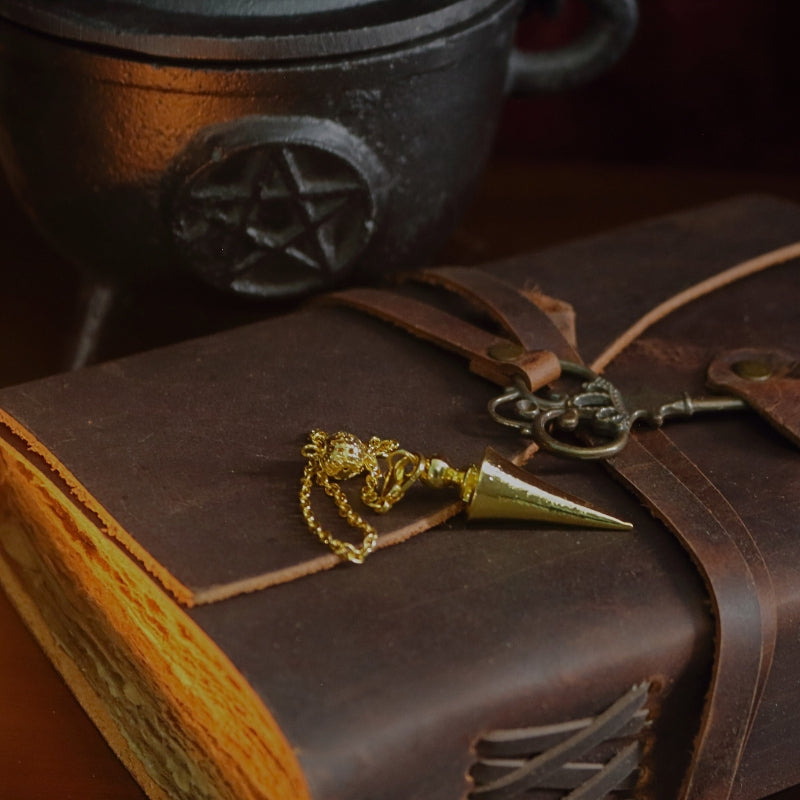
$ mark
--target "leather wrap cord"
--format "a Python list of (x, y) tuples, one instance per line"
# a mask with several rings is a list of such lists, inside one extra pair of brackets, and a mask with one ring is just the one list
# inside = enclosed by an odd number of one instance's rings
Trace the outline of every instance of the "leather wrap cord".
[(524, 792), (539, 788), (549, 789), (553, 784), (553, 778), (557, 776), (573, 790), (569, 796), (583, 800), (599, 800), (616, 789), (637, 769), (643, 750), (643, 744), (637, 740), (624, 743), (609, 761), (602, 765), (593, 764), (593, 774), (585, 780), (574, 780), (570, 773), (579, 772), (575, 762), (580, 762), (602, 743), (639, 732), (645, 723), (644, 709), (650, 686), (646, 683), (634, 687), (602, 713), (571, 730), (543, 731), (544, 735), (530, 731), (527, 746), (535, 749), (537, 754), (493, 778), (479, 782), (476, 777), (476, 787), (469, 796), (475, 800), (501, 800), (520, 796)]
[[(767, 681), (775, 648), (777, 621), (775, 594), (766, 564), (743, 520), (702, 471), (660, 430), (633, 434), (628, 447), (607, 464), (612, 475), (642, 500), (680, 541), (702, 576), (711, 599), (716, 630), (714, 664), (699, 731), (680, 796), (682, 800), (727, 800)], [(487, 272), (470, 268), (450, 267), (424, 270), (413, 278), (452, 290), (480, 307), (529, 352), (544, 347), (560, 357), (580, 363), (579, 354), (542, 310), (526, 295)], [(485, 358), (491, 335), (430, 306), (389, 291), (351, 290), (335, 294), (332, 299), (392, 322), (421, 337), (443, 345), (469, 358), (472, 369), (505, 386), (514, 372), (508, 369), (475, 370), (475, 363)], [(593, 363), (593, 369), (600, 370), (657, 320), (702, 295), (800, 254), (800, 245), (795, 243), (737, 265), (659, 305), (618, 339)]]

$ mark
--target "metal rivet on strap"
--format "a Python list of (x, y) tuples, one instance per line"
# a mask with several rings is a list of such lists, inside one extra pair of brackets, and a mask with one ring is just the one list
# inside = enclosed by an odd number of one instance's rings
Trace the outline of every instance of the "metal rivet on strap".
[(509, 362), (514, 361), (520, 357), (525, 353), (525, 349), (520, 344), (507, 341), (501, 341), (490, 346), (487, 351), (488, 356), (497, 361), (504, 362)]
[(768, 364), (763, 361), (756, 359), (743, 359), (732, 364), (732, 370), (740, 377), (752, 381), (764, 381), (770, 378), (773, 374), (773, 368)]

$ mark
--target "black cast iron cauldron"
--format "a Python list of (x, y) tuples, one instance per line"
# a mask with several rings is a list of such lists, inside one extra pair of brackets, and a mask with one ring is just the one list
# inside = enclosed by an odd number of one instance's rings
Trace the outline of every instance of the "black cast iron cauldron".
[(152, 279), (182, 268), (221, 290), (258, 297), (295, 297), (370, 271), (387, 271), (426, 261), (453, 228), (489, 152), (499, 108), (507, 91), (563, 88), (593, 75), (621, 55), (636, 25), (635, 0), (588, 0), (595, 18), (583, 40), (561, 52), (526, 56), (511, 49), (522, 0), (0, 0), (0, 158), (15, 194), (55, 247), (101, 282)]

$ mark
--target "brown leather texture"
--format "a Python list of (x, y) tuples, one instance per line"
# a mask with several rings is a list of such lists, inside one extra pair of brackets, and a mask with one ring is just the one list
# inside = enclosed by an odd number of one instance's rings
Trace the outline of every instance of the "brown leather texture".
[[(714, 667), (700, 730), (681, 793), (681, 798), (728, 798), (773, 660), (776, 635), (776, 601), (768, 570), (754, 540), (734, 509), (695, 465), (659, 430), (648, 435), (635, 435), (623, 451), (609, 462), (609, 467), (677, 536), (693, 558), (709, 589), (716, 623)], [(752, 408), (773, 422), (779, 417), (776, 427), (783, 432), (789, 431), (780, 418), (780, 411), (792, 404), (775, 402), (776, 384), (796, 366), (797, 359), (774, 351), (744, 349), (718, 355), (709, 368), (710, 383), (724, 391), (716, 377), (724, 364), (741, 382), (773, 385), (768, 395), (772, 403)], [(485, 307), (510, 331), (538, 315), (516, 297), (516, 304), (501, 291), (498, 280), (472, 269), (427, 270), (425, 277), (433, 283), (440, 283)], [(498, 792), (507, 792), (517, 786), (512, 773), (496, 780)], [(645, 376), (649, 365), (642, 364), (638, 371)], [(517, 769), (527, 778), (528, 764)], [(413, 328), (412, 320), (406, 317), (405, 326)], [(491, 783), (479, 791), (493, 791)], [(776, 255), (775, 266), (785, 260)], [(778, 396), (791, 394), (786, 388)]]
[[(420, 270), (407, 277), (411, 280), (427, 282), (435, 286), (441, 286), (464, 297), (472, 304), (482, 309), (518, 342), (530, 348), (537, 347), (554, 353), (561, 359), (577, 360), (574, 308), (565, 301), (545, 295), (536, 291), (521, 291), (492, 273), (470, 268), (450, 266)], [(543, 312), (549, 324), (545, 324), (537, 310)], [(536, 309), (531, 312), (531, 303)]]
[[(655, 743), (647, 756), (646, 796), (677, 797), (690, 761), (713, 671), (716, 622), (704, 579), (675, 535), (598, 464), (575, 464), (537, 453), (529, 466), (549, 482), (635, 524), (632, 532), (571, 530), (511, 523), (468, 525), (460, 518), (371, 556), (362, 567), (344, 565), (294, 581), (186, 610), (215, 640), (263, 698), (298, 753), (315, 798), (461, 798), (469, 792), (473, 745), (488, 732), (594, 716), (644, 680), (658, 685), (649, 702)], [(240, 583), (322, 553), (303, 525), (297, 502), (304, 436), (313, 427), (398, 438), (404, 446), (464, 464), (477, 460), (488, 443), (511, 455), (527, 444), (489, 420), (484, 407), (498, 388), (465, 369), (464, 359), (356, 310), (314, 306), (298, 314), (1, 392), (0, 405), (51, 451), (120, 526), (176, 581), (196, 592)], [(727, 514), (739, 516), (744, 533), (732, 535), (757, 584), (762, 558), (776, 596), (777, 632), (772, 671), (743, 663), (751, 699), (762, 693), (751, 727), (733, 785), (712, 785), (705, 796), (750, 800), (800, 781), (795, 751), (800, 732), (800, 700), (794, 686), (800, 646), (795, 633), (800, 606), (795, 575), (800, 479), (796, 448), (753, 412), (671, 423), (667, 436), (725, 500), (709, 514), (729, 533)], [(575, 307), (579, 352), (588, 362), (655, 304), (742, 260), (800, 238), (800, 209), (769, 198), (745, 198), (486, 267), (521, 292), (541, 291)], [(792, 261), (721, 290), (663, 320), (613, 362), (607, 372), (635, 402), (706, 392), (704, 367), (718, 350), (746, 346), (790, 349), (797, 338), (797, 315), (785, 298), (798, 296), (798, 265)], [(430, 286), (424, 299), (506, 340), (509, 330), (483, 312), (455, 307)], [(442, 496), (419, 492), (392, 511), (397, 528), (445, 506)], [(758, 544), (756, 556), (742, 542), (750, 534)], [(758, 602), (747, 614), (764, 626)], [(761, 630), (754, 640), (763, 657)]]
[[(531, 391), (541, 388), (560, 378), (560, 368), (555, 354), (539, 345), (533, 350), (523, 346), (518, 336), (514, 336), (515, 341), (500, 337), (437, 308), (394, 292), (367, 288), (342, 290), (328, 297), (328, 302), (352, 306), (406, 329), (414, 335), (426, 339), (468, 358), (471, 371), (502, 386), (512, 384), (515, 378), (521, 379)], [(537, 307), (519, 296), (520, 304), (526, 305), (524, 319), (536, 315)], [(529, 336), (530, 340), (542, 340), (541, 336)], [(555, 327), (548, 323), (546, 327)]]
[[(792, 508), (800, 483), (797, 447), (781, 432), (773, 434), (757, 406), (748, 412), (730, 412), (664, 425), (664, 433), (646, 433), (638, 439), (693, 495), (685, 501), (661, 504), (658, 515), (671, 507), (684, 516), (684, 520), (665, 520), (684, 543), (709, 585), (717, 628), (717, 654), (714, 675), (697, 746), (695, 770), (685, 788), (687, 797), (736, 797), (759, 793), (758, 783), (792, 759), (783, 740), (768, 742), (776, 720), (790, 715), (785, 698), (785, 649), (794, 645), (788, 634), (792, 596), (784, 549), (797, 531)], [(625, 390), (641, 393), (644, 402), (667, 395), (677, 386), (697, 397), (708, 393), (704, 385), (706, 366), (730, 355), (730, 332), (718, 329), (718, 319), (747, 319), (744, 339), (763, 354), (791, 347), (796, 335), (792, 312), (782, 298), (796, 296), (798, 267), (795, 261), (765, 275), (734, 284), (665, 320), (613, 362), (606, 373)], [(651, 502), (659, 483), (651, 470), (628, 467)], [(625, 461), (636, 458), (631, 448), (611, 464), (625, 475)], [(764, 314), (761, 325), (752, 318), (753, 301)], [(698, 471), (709, 480), (706, 488), (691, 474)], [(760, 746), (772, 752), (770, 760), (757, 755)], [(761, 428), (761, 437), (751, 436)]]
[(772, 664), (776, 639), (776, 601), (769, 573), (754, 541), (738, 514), (711, 482), (660, 430), (636, 436), (620, 455), (611, 460), (610, 468), (677, 536), (691, 556), (708, 587), (715, 621), (714, 664), (702, 720), (680, 796), (688, 800), (707, 798), (726, 799), (730, 794)]
[(715, 357), (708, 369), (708, 384), (719, 392), (724, 392), (740, 397), (795, 444), (800, 446), (800, 376), (797, 371), (800, 364), (800, 355), (773, 348), (742, 348), (731, 351), (724, 351)]

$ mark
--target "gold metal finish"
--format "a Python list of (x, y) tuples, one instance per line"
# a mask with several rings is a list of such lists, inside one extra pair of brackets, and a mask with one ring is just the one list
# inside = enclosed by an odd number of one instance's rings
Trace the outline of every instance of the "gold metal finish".
[[(354, 510), (350, 501), (338, 483), (365, 473), (364, 484), (360, 492), (361, 501), (376, 513), (386, 513), (403, 497), (411, 486), (418, 481), (433, 488), (456, 488), (470, 518), (498, 518), (527, 520), (594, 528), (631, 529), (631, 524), (596, 510), (536, 479), (489, 448), (481, 464), (458, 470), (439, 457), (428, 457), (402, 449), (397, 442), (373, 437), (365, 443), (352, 434), (341, 431), (332, 435), (316, 429), (301, 452), (307, 460), (301, 484), (300, 505), (305, 520), (312, 533), (342, 559), (360, 564), (376, 548), (378, 537), (376, 529)], [(363, 538), (360, 546), (340, 540), (324, 528), (315, 518), (310, 501), (313, 484), (319, 485), (334, 502), (341, 516), (349, 526), (362, 532)], [(385, 468), (381, 468), (379, 457), (385, 461)]]
[(479, 468), (473, 492), (466, 509), (469, 519), (515, 519), (605, 529), (627, 530), (633, 527), (630, 523), (604, 513), (588, 506), (576, 498), (560, 491), (540, 480), (527, 471), (513, 464), (489, 447)]
[[(398, 446), (396, 442), (373, 437), (366, 445), (350, 433), (340, 432), (330, 437), (323, 431), (315, 430), (310, 433), (310, 441), (301, 452), (307, 460), (301, 484), (300, 499), (301, 510), (308, 527), (316, 537), (342, 559), (360, 564), (377, 546), (377, 530), (354, 510), (343, 490), (333, 481), (351, 479), (367, 469), (373, 475), (380, 475), (377, 457), (394, 452)], [(318, 523), (311, 508), (310, 499), (311, 489), (316, 482), (334, 502), (340, 514), (349, 526), (363, 531), (362, 545), (357, 546), (337, 538)]]
[(505, 362), (510, 362), (520, 357), (525, 353), (525, 349), (518, 343), (506, 341), (508, 342), (499, 342), (492, 345), (488, 348), (487, 353), (490, 357), (498, 361)]
[(732, 365), (732, 369), (739, 377), (753, 381), (764, 381), (769, 379), (773, 374), (773, 368), (768, 364), (763, 361), (755, 359), (742, 359)]

